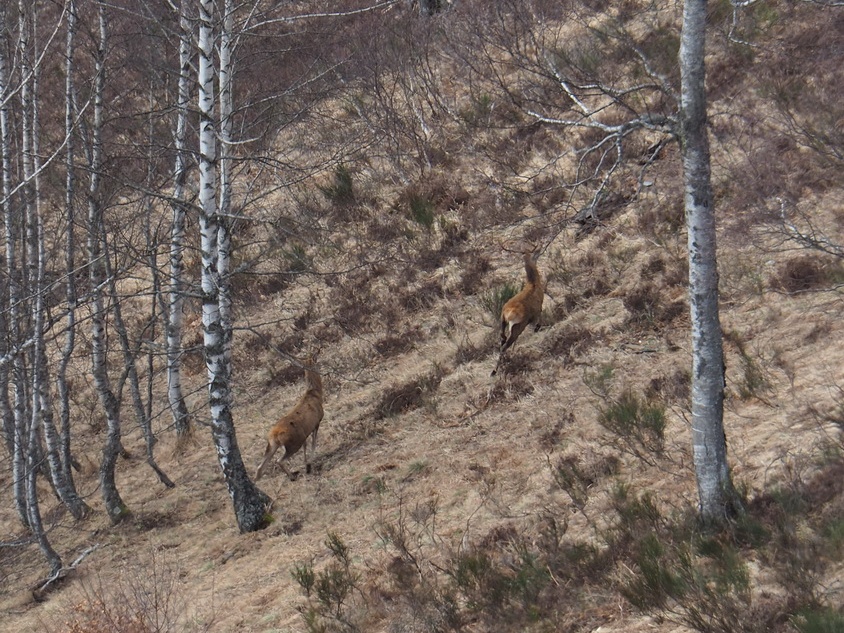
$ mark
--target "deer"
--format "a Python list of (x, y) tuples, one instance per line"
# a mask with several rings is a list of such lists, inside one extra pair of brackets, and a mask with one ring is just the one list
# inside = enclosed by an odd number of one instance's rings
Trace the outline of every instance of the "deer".
[(526, 281), (520, 292), (506, 302), (502, 308), (501, 317), (500, 352), (498, 361), (490, 376), (495, 376), (504, 358), (505, 353), (516, 341), (529, 324), (534, 324), (534, 330), (538, 331), (541, 326), (541, 314), (545, 291), (545, 284), (537, 267), (536, 262), (539, 256), (539, 250), (524, 253)]
[(323, 405), (323, 387), (321, 377), (315, 368), (315, 358), (312, 354), (304, 368), (307, 389), (296, 405), (276, 422), (267, 434), (267, 445), (261, 462), (256, 471), (256, 482), (260, 479), (266, 467), (279, 448), (284, 447), (284, 454), (278, 463), (291, 481), (297, 479), (283, 462), (302, 449), (304, 454), (306, 473), (310, 473), (311, 469), (307, 453), (307, 438), (312, 437), (311, 451), (316, 452), (318, 429), (324, 414)]

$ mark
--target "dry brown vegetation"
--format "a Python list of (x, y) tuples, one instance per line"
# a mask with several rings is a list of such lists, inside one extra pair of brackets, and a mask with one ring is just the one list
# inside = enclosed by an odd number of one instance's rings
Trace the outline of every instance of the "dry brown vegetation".
[[(651, 186), (613, 196), (589, 232), (563, 222), (565, 194), (535, 168), (568, 153), (576, 135), (529, 122), (507, 102), (446, 92), (461, 108), (461, 120), (444, 120), (426, 149), (427, 175), (397, 187), (414, 172), (397, 157), (364, 154), (308, 184), (294, 222), (302, 241), (254, 230), (270, 247), (253, 272), (238, 279), (234, 377), (238, 442), (248, 464), (261, 457), (267, 426), (297, 401), (300, 374), (279, 352), (297, 354), (313, 342), (321, 343), (325, 415), (311, 478), (267, 477), (260, 483), (274, 501), (271, 526), (257, 533), (238, 534), (212, 444), (201, 424), (189, 452), (178, 452), (162, 413), (156, 454), (177, 488), (164, 489), (144, 462), (141, 432), (128, 427), (116, 481), (132, 515), (114, 527), (101, 509), (96, 473), (102, 430), (93, 390), (81, 377), (76, 390), (78, 486), (96, 512), (82, 522), (73, 521), (43, 488), (46, 520), (54, 546), (71, 557), (96, 542), (100, 546), (42, 603), (35, 603), (29, 588), (44, 575), (36, 546), (22, 544), (7, 480), (0, 481), (0, 629), (7, 631), (390, 631), (840, 632), (844, 616), (844, 322), (841, 318), (841, 261), (788, 242), (776, 221), (779, 198), (837, 242), (844, 245), (840, 78), (844, 37), (842, 11), (783, 3), (756, 3), (742, 36), (757, 38), (758, 50), (715, 36), (709, 77), (727, 375), (725, 425), (734, 480), (743, 493), (747, 512), (721, 533), (702, 532), (694, 520), (696, 493), (688, 427), (690, 351), (681, 186), (676, 147), (668, 146), (646, 173)], [(542, 263), (549, 290), (542, 330), (521, 340), (496, 378), (489, 378), (496, 350), (496, 297), (522, 277), (522, 261), (499, 247), (503, 239), (547, 243)], [(205, 415), (201, 357), (186, 361), (192, 409), (199, 420)], [(670, 69), (674, 62), (660, 54), (677, 38), (665, 27), (646, 39), (652, 54)], [(365, 115), (332, 102), (321, 105), (354, 128)], [(728, 2), (713, 8), (713, 30), (727, 30)], [(634, 176), (641, 166), (631, 157), (625, 168)]]

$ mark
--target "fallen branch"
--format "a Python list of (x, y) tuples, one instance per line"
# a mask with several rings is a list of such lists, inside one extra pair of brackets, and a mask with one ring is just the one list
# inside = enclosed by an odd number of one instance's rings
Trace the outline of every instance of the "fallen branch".
[(33, 598), (37, 603), (45, 600), (48, 589), (56, 583), (63, 579), (81, 563), (88, 555), (92, 553), (100, 547), (99, 542), (87, 548), (68, 566), (62, 567), (54, 572), (50, 577), (36, 584), (31, 590)]

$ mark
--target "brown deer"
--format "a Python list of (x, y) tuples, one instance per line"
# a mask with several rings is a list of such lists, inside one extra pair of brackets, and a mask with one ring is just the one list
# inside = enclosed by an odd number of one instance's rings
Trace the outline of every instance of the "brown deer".
[(502, 309), (501, 322), (500, 355), (497, 363), (490, 375), (494, 376), (502, 362), (506, 351), (514, 344), (526, 327), (530, 324), (535, 324), (535, 331), (540, 330), (540, 322), (545, 291), (545, 285), (536, 263), (540, 252), (536, 250), (532, 253), (524, 253), (526, 280), (520, 292), (506, 302)]
[(290, 479), (294, 481), (295, 477), (283, 462), (303, 448), (306, 472), (310, 473), (311, 468), (308, 460), (306, 442), (309, 436), (312, 437), (312, 453), (316, 451), (318, 429), (324, 414), (323, 407), (323, 387), (320, 374), (315, 370), (315, 359), (312, 354), (305, 367), (306, 391), (297, 404), (272, 427), (267, 436), (267, 444), (263, 457), (256, 474), (256, 481), (260, 479), (266, 467), (279, 448), (284, 447), (284, 454), (278, 463)]

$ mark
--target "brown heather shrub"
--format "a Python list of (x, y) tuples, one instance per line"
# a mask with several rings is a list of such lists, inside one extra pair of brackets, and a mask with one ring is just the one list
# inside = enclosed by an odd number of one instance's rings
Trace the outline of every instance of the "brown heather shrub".
[(678, 235), (685, 222), (682, 197), (669, 204), (660, 204), (649, 207), (639, 212), (636, 217), (638, 231), (643, 235), (654, 239), (659, 243), (672, 236)]
[(686, 309), (686, 304), (684, 300), (665, 301), (660, 289), (653, 282), (645, 281), (636, 286), (622, 298), (622, 303), (629, 314), (628, 324), (647, 327), (657, 327), (667, 325), (684, 313)]
[(685, 368), (679, 368), (669, 375), (661, 375), (651, 379), (645, 391), (645, 397), (649, 400), (660, 400), (667, 403), (686, 404), (689, 402), (691, 385), (691, 374), (689, 370)]
[(773, 289), (788, 293), (795, 293), (808, 291), (824, 285), (829, 282), (829, 275), (817, 257), (809, 255), (804, 255), (790, 259), (781, 265), (780, 265), (775, 276), (771, 279), (770, 284)]
[(399, 304), (405, 311), (414, 312), (433, 307), (438, 300), (442, 299), (445, 295), (442, 287), (438, 279), (434, 279), (422, 283), (419, 287), (406, 289), (403, 293), (399, 294)]
[(535, 389), (533, 383), (523, 374), (508, 374), (505, 367), (505, 371), (499, 371), (499, 375), (503, 375), (503, 379), (497, 381), (490, 391), (488, 398), (489, 402), (513, 402), (532, 394)]
[(422, 332), (419, 326), (415, 326), (400, 334), (391, 334), (384, 337), (377, 341), (374, 345), (375, 349), (382, 357), (387, 358), (409, 352), (422, 337)]
[(379, 420), (408, 412), (423, 406), (437, 389), (444, 376), (440, 369), (436, 368), (428, 374), (415, 378), (403, 384), (393, 386), (385, 391), (375, 408), (374, 419)]
[(277, 368), (269, 367), (269, 376), (264, 383), (268, 387), (279, 387), (293, 384), (300, 380), (302, 373), (302, 369), (297, 364), (287, 363)]
[(469, 296), (474, 295), (482, 289), (482, 281), (484, 277), (492, 268), (489, 258), (480, 254), (471, 254), (468, 261), (464, 265), (460, 281), (458, 286), (458, 290), (462, 296)]
[(595, 335), (587, 328), (577, 325), (567, 325), (562, 327), (559, 331), (555, 332), (547, 350), (556, 360), (560, 361), (565, 365), (571, 364), (575, 359), (588, 351), (595, 339)]
[(459, 343), (455, 352), (454, 361), (455, 366), (459, 366), (463, 364), (481, 360), (486, 358), (498, 349), (498, 336), (496, 330), (490, 330), (489, 332), (479, 344), (475, 345), (466, 337)]

